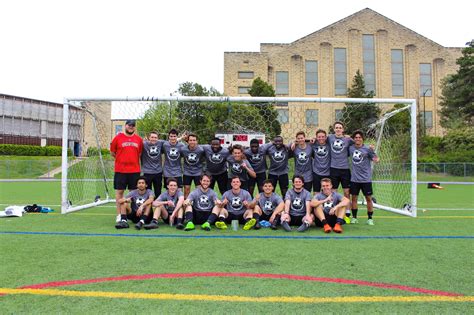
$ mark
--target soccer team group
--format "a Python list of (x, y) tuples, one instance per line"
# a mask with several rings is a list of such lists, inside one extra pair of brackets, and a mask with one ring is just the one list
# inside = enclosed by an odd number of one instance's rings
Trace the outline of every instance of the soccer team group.
[[(325, 233), (342, 233), (344, 223), (358, 224), (357, 212), (359, 191), (365, 196), (368, 216), (367, 224), (373, 225), (372, 174), (372, 162), (380, 161), (372, 147), (364, 144), (364, 132), (356, 131), (350, 136), (345, 135), (343, 123), (337, 122), (333, 124), (334, 135), (320, 129), (316, 131), (316, 138), (307, 141), (304, 132), (298, 132), (293, 143), (285, 145), (281, 136), (276, 136), (271, 143), (261, 144), (255, 139), (251, 140), (249, 149), (236, 144), (226, 149), (216, 137), (207, 145), (198, 144), (198, 135), (188, 133), (178, 138), (178, 132), (173, 129), (168, 132), (168, 140), (160, 140), (156, 132), (150, 132), (145, 140), (137, 135), (135, 121), (127, 120), (123, 133), (117, 134), (112, 141), (110, 151), (115, 160), (114, 188), (116, 193), (117, 218), (115, 228), (120, 229), (129, 228), (128, 220), (132, 221), (137, 229), (157, 229), (160, 221), (186, 231), (194, 230), (196, 224), (208, 232), (214, 226), (219, 229), (227, 229), (228, 224), (235, 220), (242, 224), (244, 230), (266, 228), (278, 229), (278, 225), (288, 232), (294, 227), (301, 233), (313, 226), (322, 227)], [(294, 173), (291, 190), (289, 188), (289, 158), (294, 158)], [(340, 184), (344, 190), (343, 196), (336, 191)], [(220, 191), (221, 199), (214, 190), (216, 182)], [(282, 196), (274, 192), (278, 184)], [(195, 190), (191, 191), (191, 186), (194, 181)], [(259, 192), (253, 197), (255, 187)], [(124, 195), (126, 188), (130, 193)]]

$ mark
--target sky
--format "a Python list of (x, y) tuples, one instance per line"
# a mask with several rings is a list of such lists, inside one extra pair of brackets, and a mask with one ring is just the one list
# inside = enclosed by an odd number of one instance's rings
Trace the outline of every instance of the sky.
[(386, 1), (374, 0), (332, 0), (328, 1), (304, 0), (230, 0), (172, 1), (138, 0), (130, 1), (114, 0), (1, 0), (0, 5), (0, 93), (61, 103), (65, 98), (78, 97), (109, 97), (168, 96), (176, 91), (180, 83), (191, 81), (223, 92), (223, 75), (224, 51), (259, 51), (260, 43), (290, 43), (367, 7), (446, 47), (464, 47), (466, 42), (474, 38), (474, 25), (472, 21), (474, 2), (462, 0), (439, 1), (411, 0)]

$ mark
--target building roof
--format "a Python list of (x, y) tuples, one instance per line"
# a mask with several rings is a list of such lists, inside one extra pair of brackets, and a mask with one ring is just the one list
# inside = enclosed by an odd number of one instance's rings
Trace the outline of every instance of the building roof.
[(63, 104), (61, 103), (55, 103), (53, 102), (40, 100), (29, 98), (18, 96), (16, 96), (5, 94), (0, 93), (0, 100), (1, 98), (5, 99), (16, 100), (29, 103), (43, 105), (57, 106), (61, 106), (62, 108)]

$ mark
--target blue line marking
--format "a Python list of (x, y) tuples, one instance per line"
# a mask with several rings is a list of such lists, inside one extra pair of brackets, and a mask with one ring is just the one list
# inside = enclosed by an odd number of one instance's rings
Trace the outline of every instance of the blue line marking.
[(251, 235), (246, 236), (244, 235), (188, 235), (170, 234), (166, 235), (162, 234), (141, 234), (93, 233), (60, 232), (25, 232), (3, 231), (0, 234), (27, 235), (41, 235), (64, 236), (74, 236), (97, 237), (126, 237), (149, 238), (186, 238), (209, 239), (288, 239), (311, 240), (336, 240), (359, 239), (474, 239), (474, 236), (393, 236), (295, 236), (287, 235), (289, 236)]

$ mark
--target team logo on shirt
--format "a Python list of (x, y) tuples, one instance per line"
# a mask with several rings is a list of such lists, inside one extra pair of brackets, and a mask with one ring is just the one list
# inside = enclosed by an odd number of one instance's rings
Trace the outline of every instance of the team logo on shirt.
[(231, 202), (231, 207), (236, 210), (240, 210), (242, 207), (242, 202), (240, 197), (232, 197)]
[(251, 161), (254, 163), (258, 163), (262, 161), (262, 155), (258, 153), (254, 154), (252, 154), (250, 158), (250, 162)]
[(152, 156), (156, 156), (160, 154), (160, 152), (159, 147), (155, 146), (150, 146), (149, 149), (149, 155)]
[(232, 163), (232, 173), (238, 173), (238, 174), (242, 173), (242, 166), (238, 163)]
[(316, 150), (315, 151), (315, 155), (320, 158), (323, 158), (327, 156), (329, 152), (326, 147), (327, 146), (318, 146)]
[(337, 153), (341, 153), (344, 149), (345, 148), (344, 143), (345, 142), (341, 139), (336, 139), (333, 144), (332, 147), (333, 152)]
[(306, 152), (299, 152), (297, 155), (297, 160), (298, 164), (302, 165), (306, 165), (308, 163), (309, 159), (309, 158)]
[(352, 155), (352, 160), (354, 164), (359, 164), (364, 160), (362, 152), (358, 150), (355, 150)]
[(275, 162), (279, 163), (283, 161), (284, 160), (286, 156), (283, 150), (279, 151), (275, 151), (272, 156), (272, 158)]
[(146, 200), (144, 197), (138, 197), (135, 199), (135, 203), (137, 206), (138, 207), (142, 205), (143, 205)]
[(176, 148), (170, 148), (168, 155), (167, 153), (169, 160), (174, 161), (178, 160), (180, 156), (179, 150)]
[(325, 212), (329, 212), (329, 211), (333, 206), (333, 202), (331, 201), (326, 201), (325, 203), (324, 201), (323, 208)]
[(297, 197), (292, 201), (291, 206), (291, 208), (296, 211), (299, 211), (303, 209), (304, 204), (301, 198)]
[(210, 206), (210, 201), (208, 196), (206, 195), (201, 195), (198, 199), (198, 208), (201, 209), (208, 209)]
[(211, 156), (210, 161), (216, 164), (222, 163), (223, 159), (224, 158), (220, 155), (222, 154), (217, 153), (213, 153)]
[(192, 165), (194, 165), (198, 163), (198, 155), (195, 153), (189, 153), (186, 159), (187, 163), (187, 164)]
[(262, 210), (267, 211), (271, 211), (273, 208), (273, 202), (272, 204), (271, 200), (266, 200), (264, 204), (264, 209)]

